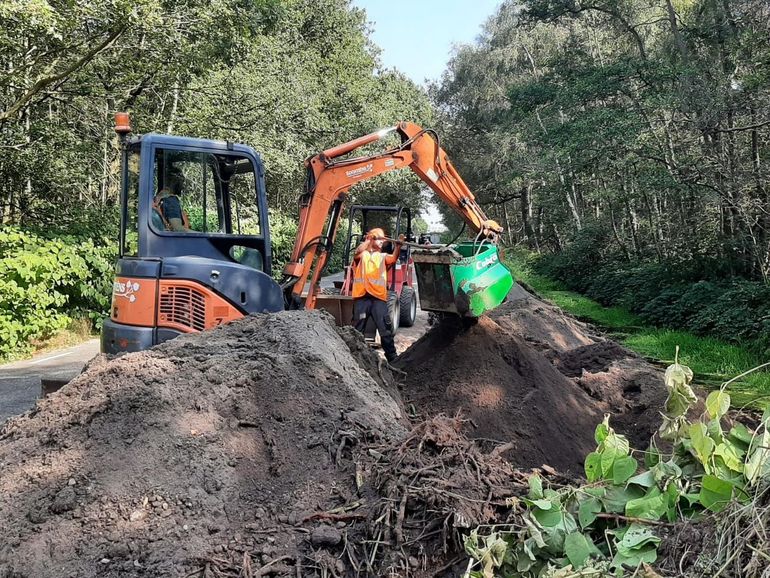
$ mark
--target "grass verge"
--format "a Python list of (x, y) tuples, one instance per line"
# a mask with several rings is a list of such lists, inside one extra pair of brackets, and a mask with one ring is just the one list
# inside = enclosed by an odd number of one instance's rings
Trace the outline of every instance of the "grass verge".
[[(516, 279), (524, 282), (541, 295), (577, 318), (594, 324), (610, 333), (627, 347), (643, 356), (665, 363), (672, 363), (676, 346), (680, 346), (680, 362), (690, 367), (695, 373), (697, 382), (709, 388), (717, 388), (727, 380), (767, 361), (745, 348), (714, 338), (698, 336), (688, 332), (648, 326), (637, 316), (622, 307), (605, 307), (590, 298), (566, 289), (558, 282), (540, 275), (531, 269), (526, 255), (513, 253), (506, 256), (505, 262)], [(730, 392), (734, 407), (740, 407), (747, 405), (762, 406), (770, 402), (770, 372), (758, 371), (730, 385)]]

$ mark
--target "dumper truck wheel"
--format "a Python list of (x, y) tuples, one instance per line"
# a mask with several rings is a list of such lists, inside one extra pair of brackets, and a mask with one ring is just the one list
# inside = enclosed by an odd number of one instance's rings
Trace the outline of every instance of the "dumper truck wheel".
[(398, 330), (399, 326), (400, 318), (400, 309), (399, 298), (398, 294), (394, 291), (389, 291), (388, 294), (388, 302), (387, 300), (389, 314), (390, 313), (393, 332), (394, 336)]
[(415, 323), (417, 311), (417, 303), (416, 294), (413, 288), (406, 285), (402, 287), (399, 303), (399, 307), (400, 313), (399, 318), (400, 326), (407, 327), (412, 327)]

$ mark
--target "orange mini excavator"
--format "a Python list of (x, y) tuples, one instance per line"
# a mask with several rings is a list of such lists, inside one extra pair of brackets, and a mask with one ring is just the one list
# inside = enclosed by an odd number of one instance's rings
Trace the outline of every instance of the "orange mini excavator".
[[(330, 255), (343, 205), (349, 189), (357, 183), (387, 172), (409, 167), (446, 203), (456, 211), (477, 235), (477, 240), (468, 247), (456, 246), (439, 255), (418, 250), (413, 253), (423, 309), (445, 311), (466, 315), (472, 312), (459, 303), (452, 273), (462, 259), (472, 259), (471, 268), (486, 259), (489, 267), (496, 266), (496, 277), (503, 278), (494, 293), (508, 292), (513, 282), (509, 272), (500, 264), (495, 244), (503, 228), (487, 217), (439, 144), (439, 136), (432, 130), (422, 128), (411, 122), (402, 122), (395, 126), (378, 131), (324, 151), (306, 161), (307, 177), (305, 194), (300, 199), (299, 228), (290, 261), (284, 268), (284, 288), (289, 306), (297, 307), (302, 302), (307, 279), (309, 284), (304, 302), (306, 307), (315, 308), (319, 289), (319, 281)], [(376, 154), (352, 158), (345, 157), (355, 150), (379, 140), (395, 131), (401, 138), (401, 145)], [(493, 285), (486, 281), (483, 289), (477, 284), (482, 270), (478, 269), (473, 290), (479, 297)], [(485, 309), (490, 309), (501, 303), (505, 295), (498, 301)]]
[[(280, 284), (272, 280), (272, 258), (263, 165), (259, 155), (246, 145), (157, 134), (132, 137), (127, 113), (117, 113), (116, 122), (122, 153), (120, 242), (110, 317), (103, 322), (102, 350), (109, 353), (145, 349), (183, 333), (203, 330), (251, 313), (318, 306), (319, 282), (330, 256), (347, 192), (357, 183), (392, 170), (410, 168), (477, 233), (474, 242), (413, 250), (422, 309), (474, 317), (500, 304), (512, 285), (512, 277), (499, 261), (496, 242), (502, 229), (495, 221), (488, 219), (444, 152), (435, 133), (407, 121), (324, 151), (308, 159), (306, 189), (300, 198), (299, 227), (292, 254)], [(350, 158), (349, 153), (395, 132), (402, 138), (399, 146), (377, 154)]]

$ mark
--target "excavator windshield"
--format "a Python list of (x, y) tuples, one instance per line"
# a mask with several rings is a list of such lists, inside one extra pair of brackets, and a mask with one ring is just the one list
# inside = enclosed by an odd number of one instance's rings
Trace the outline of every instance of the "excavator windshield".
[(256, 170), (251, 160), (245, 156), (217, 154), (210, 152), (186, 151), (158, 148), (155, 153), (155, 162), (153, 174), (154, 206), (152, 224), (155, 230), (174, 233), (237, 234), (260, 234), (260, 222), (256, 191)]

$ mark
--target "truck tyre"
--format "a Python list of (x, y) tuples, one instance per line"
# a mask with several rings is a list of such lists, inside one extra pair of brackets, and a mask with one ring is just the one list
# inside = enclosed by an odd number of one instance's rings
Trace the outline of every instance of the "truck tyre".
[(402, 287), (399, 303), (400, 314), (399, 319), (400, 326), (407, 327), (412, 327), (415, 323), (417, 311), (417, 303), (416, 294), (413, 288), (406, 285)]
[(393, 332), (394, 336), (397, 332), (399, 327), (400, 315), (400, 309), (399, 298), (398, 294), (394, 291), (388, 291), (388, 300), (387, 302), (391, 320)]

